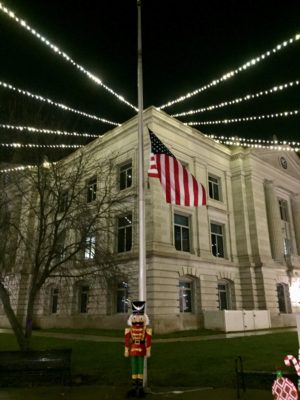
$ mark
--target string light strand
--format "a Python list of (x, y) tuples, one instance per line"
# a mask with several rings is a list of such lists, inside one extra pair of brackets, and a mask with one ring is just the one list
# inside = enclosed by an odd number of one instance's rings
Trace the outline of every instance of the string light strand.
[(0, 82), (0, 86), (23, 95), (34, 99), (51, 105), (57, 107), (66, 111), (69, 111), (85, 117), (100, 121), (104, 123), (110, 124), (116, 126), (120, 126), (120, 124), (115, 122), (113, 122), (103, 118), (77, 110), (67, 106), (61, 103), (56, 102), (48, 98), (44, 97), (40, 95), (34, 94), (26, 90), (21, 89), (14, 86), (8, 83), (1, 81)]
[(230, 140), (215, 139), (214, 138), (215, 142), (231, 146), (244, 147), (246, 147), (258, 149), (268, 149), (278, 151), (295, 152), (299, 152), (300, 148), (298, 147), (294, 148), (282, 146), (264, 145), (258, 144), (244, 143), (238, 142), (240, 141)]
[(0, 174), (3, 173), (15, 172), (22, 171), (29, 169), (33, 169), (37, 167), (33, 165), (28, 165), (26, 166), (20, 166), (12, 168), (6, 168), (0, 169)]
[(300, 148), (300, 142), (292, 141), (271, 140), (260, 139), (248, 138), (244, 138), (236, 136), (231, 136), (231, 137), (220, 135), (222, 136), (211, 134), (207, 135), (206, 133), (205, 136), (215, 140), (232, 141), (242, 142), (253, 144), (261, 144), (274, 145), (295, 146), (299, 146)]
[(300, 34), (297, 34), (292, 37), (276, 45), (273, 49), (269, 50), (262, 54), (248, 61), (239, 67), (222, 75), (221, 77), (212, 81), (208, 84), (201, 87), (193, 91), (181, 96), (174, 100), (172, 100), (163, 105), (158, 108), (163, 109), (184, 101), (198, 94), (207, 90), (212, 87), (216, 86), (222, 82), (227, 80), (244, 71), (256, 65), (260, 62), (266, 59), (272, 55), (286, 48), (291, 45), (300, 40)]
[(52, 43), (45, 37), (34, 29), (24, 20), (16, 16), (14, 12), (6, 7), (1, 1), (0, 3), (0, 10), (13, 20), (18, 23), (21, 27), (25, 29), (33, 35), (39, 40), (46, 46), (50, 48), (55, 54), (60, 56), (75, 67), (84, 74), (95, 83), (103, 88), (118, 99), (120, 101), (124, 103), (136, 111), (138, 111), (137, 107), (133, 105), (122, 96), (109, 87), (103, 83), (101, 79), (92, 73), (85, 69), (82, 65), (78, 64), (67, 54), (63, 51), (56, 45)]
[(29, 126), (20, 126), (4, 124), (0, 124), (0, 128), (10, 130), (15, 130), (23, 132), (25, 131), (31, 133), (54, 134), (52, 135), (71, 136), (81, 137), (92, 138), (97, 138), (100, 136), (86, 133), (68, 132), (69, 131), (54, 130), (38, 128), (33, 127)]
[(298, 114), (300, 110), (294, 110), (292, 111), (286, 111), (278, 113), (266, 114), (254, 116), (236, 118), (219, 120), (209, 121), (196, 122), (194, 121), (183, 123), (186, 125), (194, 126), (201, 125), (210, 125), (225, 124), (241, 122), (247, 122), (251, 121), (276, 118), (293, 116)]
[(25, 144), (21, 143), (0, 143), (0, 146), (3, 147), (23, 148), (53, 148), (57, 149), (59, 148), (64, 149), (71, 148), (75, 149), (78, 148), (83, 147), (82, 145), (68, 144), (54, 144), (50, 145), (38, 144), (29, 143)]
[(194, 110), (190, 110), (186, 112), (183, 112), (171, 115), (173, 117), (177, 117), (186, 116), (213, 110), (240, 103), (244, 101), (248, 101), (254, 99), (274, 93), (278, 93), (286, 89), (299, 85), (299, 80), (286, 83), (274, 86), (270, 89), (266, 90), (263, 90), (253, 94), (248, 94), (243, 97), (239, 97), (232, 100), (225, 100), (225, 101), (215, 105), (212, 105), (198, 109)]

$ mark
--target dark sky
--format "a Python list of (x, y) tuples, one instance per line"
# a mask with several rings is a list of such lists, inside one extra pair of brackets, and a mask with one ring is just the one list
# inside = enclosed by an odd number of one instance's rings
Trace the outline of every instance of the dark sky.
[[(144, 107), (158, 106), (205, 85), (300, 32), (300, 0), (273, 1), (255, 0), (188, 0), (184, 1), (154, 0), (143, 0), (142, 16), (143, 20)], [(56, 44), (79, 64), (102, 79), (105, 84), (126, 98), (130, 103), (137, 104), (136, 65), (136, 2), (132, 0), (101, 1), (83, 0), (4, 0), (4, 4), (27, 22), (30, 26)], [(33, 36), (0, 11), (0, 80), (67, 105), (73, 108), (121, 123), (132, 117), (136, 112), (112, 96), (46, 47)], [(279, 53), (225, 82), (175, 106), (164, 109), (170, 114), (208, 106), (300, 79), (300, 40)], [(4, 123), (100, 134), (112, 129), (110, 125), (62, 111), (42, 103), (11, 92), (0, 87), (0, 123)], [(183, 121), (202, 121), (234, 118), (300, 109), (299, 95), (300, 86), (251, 101), (187, 117), (179, 117)], [(263, 121), (203, 126), (196, 128), (205, 133), (236, 135), (252, 138), (270, 139), (275, 135), (282, 140), (299, 140), (300, 116)], [(60, 143), (84, 143), (83, 139), (65, 138), (47, 135), (27, 135), (0, 129), (1, 143), (11, 142)], [(0, 148), (0, 159), (13, 162), (26, 161), (33, 157), (34, 152), (29, 150), (14, 150)], [(59, 150), (44, 150), (52, 160), (64, 154)]]

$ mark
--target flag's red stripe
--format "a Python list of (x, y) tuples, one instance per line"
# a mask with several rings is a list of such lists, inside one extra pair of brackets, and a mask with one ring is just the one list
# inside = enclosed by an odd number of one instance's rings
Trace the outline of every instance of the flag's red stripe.
[(192, 205), (197, 206), (198, 206), (199, 194), (199, 189), (198, 184), (196, 180), (192, 174), (193, 189), (194, 195), (194, 204)]
[(185, 167), (183, 167), (183, 175), (184, 193), (184, 205), (186, 206), (190, 206), (190, 202), (189, 189), (188, 175), (187, 171)]
[(205, 189), (201, 183), (202, 191), (202, 205), (206, 205), (206, 193)]
[(179, 167), (178, 162), (175, 158), (174, 161), (174, 173), (175, 191), (175, 203), (176, 205), (180, 205), (180, 191), (179, 174)]

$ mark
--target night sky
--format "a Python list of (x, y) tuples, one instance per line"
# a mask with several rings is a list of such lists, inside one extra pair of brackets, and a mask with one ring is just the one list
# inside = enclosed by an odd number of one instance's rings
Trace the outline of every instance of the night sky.
[[(205, 85), (290, 38), (300, 32), (300, 1), (229, 0), (191, 1), (143, 0), (142, 14), (143, 34), (144, 106), (158, 106)], [(132, 104), (137, 105), (137, 80), (136, 41), (137, 19), (136, 2), (132, 0), (113, 1), (69, 0), (4, 0), (3, 4), (74, 59), (78, 63), (97, 76), (108, 86), (123, 96)], [(14, 86), (65, 104), (73, 108), (110, 120), (121, 123), (135, 115), (135, 111), (98, 86), (70, 64), (47, 48), (37, 39), (0, 11), (0, 80)], [(170, 114), (208, 106), (300, 79), (300, 40), (266, 60), (226, 81), (164, 111)], [(22, 96), (0, 87), (0, 123), (100, 134), (110, 130), (113, 126), (70, 113)], [(300, 85), (290, 89), (236, 105), (187, 117), (179, 117), (183, 121), (203, 121), (235, 118), (300, 109)], [(275, 134), (279, 140), (300, 140), (300, 112), (298, 116), (262, 121), (200, 126), (196, 128), (208, 134), (241, 136), (251, 138), (272, 139)], [(45, 135), (31, 135), (0, 129), (1, 143), (15, 142), (51, 144), (87, 143), (86, 139)], [(35, 159), (36, 151), (11, 149), (0, 147), (0, 161), (19, 162), (30, 162)], [(50, 159), (57, 159), (66, 153), (60, 150), (44, 149)]]

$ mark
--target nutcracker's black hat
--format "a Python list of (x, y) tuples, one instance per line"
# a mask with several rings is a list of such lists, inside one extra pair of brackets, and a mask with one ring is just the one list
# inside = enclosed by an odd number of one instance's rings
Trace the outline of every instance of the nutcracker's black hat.
[(144, 314), (146, 301), (133, 301), (131, 302), (132, 310), (133, 314), (137, 314), (140, 315)]

